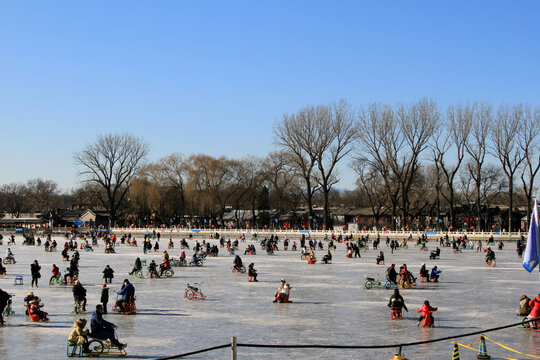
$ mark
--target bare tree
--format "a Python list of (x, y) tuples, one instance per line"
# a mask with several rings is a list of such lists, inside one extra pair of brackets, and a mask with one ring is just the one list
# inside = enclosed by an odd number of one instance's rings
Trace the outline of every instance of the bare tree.
[(317, 164), (319, 172), (319, 182), (323, 194), (324, 204), (324, 226), (330, 226), (329, 205), (329, 195), (332, 188), (339, 180), (336, 174), (336, 165), (346, 156), (352, 151), (352, 143), (356, 140), (357, 134), (355, 127), (354, 114), (349, 105), (346, 101), (342, 100), (340, 102), (331, 106), (330, 111), (330, 116), (320, 118), (317, 124), (321, 140), (321, 145), (318, 150), (317, 157)]
[(523, 112), (522, 125), (519, 134), (519, 145), (524, 157), (523, 165), (520, 177), (522, 181), (523, 191), (527, 204), (527, 229), (529, 220), (531, 217), (531, 210), (535, 179), (540, 167), (540, 159), (538, 143), (538, 138), (540, 131), (540, 107), (533, 113), (531, 110), (530, 106), (523, 106)]
[(403, 140), (400, 137), (398, 127), (394, 117), (394, 111), (391, 106), (373, 103), (366, 108), (361, 108), (358, 113), (358, 124), (357, 128), (358, 136), (358, 147), (355, 159), (356, 164), (352, 165), (353, 169), (362, 168), (370, 168), (372, 172), (378, 172), (383, 181), (385, 191), (389, 198), (391, 203), (393, 222), (393, 229), (396, 225), (398, 204), (400, 189), (399, 184), (394, 174), (391, 170), (390, 162), (390, 158), (397, 156), (396, 153), (392, 153), (385, 144), (390, 143), (396, 143), (396, 149), (401, 148)]
[(488, 137), (490, 133), (493, 120), (493, 110), (490, 104), (482, 103), (478, 105), (472, 120), (471, 131), (471, 135), (465, 145), (466, 150), (471, 159), (467, 164), (467, 167), (474, 181), (475, 185), (476, 201), (475, 199), (476, 215), (477, 220), (481, 218), (481, 191), (483, 179), (482, 180), (483, 168), (488, 148)]
[(113, 226), (115, 225), (120, 207), (126, 196), (131, 185), (132, 178), (136, 175), (149, 151), (149, 145), (141, 139), (125, 133), (123, 134), (117, 134), (99, 135), (94, 143), (89, 144), (80, 152), (74, 154), (74, 159), (76, 164), (80, 169), (80, 173), (83, 177), (83, 182), (94, 184), (98, 185), (95, 194), (105, 208), (108, 210)]
[(0, 187), (0, 207), (6, 212), (16, 218), (20, 217), (20, 214), (29, 210), (28, 204), (26, 200), (27, 199), (28, 189), (26, 185), (17, 183), (10, 183), (12, 184), (7, 184)]
[(359, 176), (356, 182), (357, 186), (365, 193), (376, 224), (378, 223), (383, 214), (384, 209), (386, 205), (388, 197), (385, 190), (384, 182), (380, 173), (374, 169), (369, 167), (368, 163), (362, 162), (356, 162), (354, 169)]
[(508, 190), (508, 185), (505, 180), (503, 175), (501, 173), (499, 168), (490, 164), (483, 167), (481, 177), (483, 179), (481, 188), (482, 200), (486, 205), (486, 224), (488, 228), (492, 225), (491, 219), (489, 214), (490, 204), (504, 192)]
[(229, 168), (232, 162), (225, 157), (215, 158), (208, 155), (198, 154), (190, 157), (189, 161), (190, 165), (189, 173), (189, 181), (193, 184), (198, 191), (199, 200), (204, 200), (206, 196), (206, 204), (199, 204), (210, 211), (211, 218), (219, 217), (222, 226), (224, 226), (223, 217), (227, 203), (233, 193), (231, 191), (230, 184), (232, 173)]
[[(454, 225), (455, 191), (454, 181), (462, 163), (465, 153), (465, 147), (468, 140), (472, 122), (474, 115), (475, 107), (470, 105), (452, 105), (448, 107), (446, 122), (446, 134), (442, 135), (446, 138), (442, 142), (440, 138), (435, 142), (434, 147), (437, 157), (438, 165), (444, 175), (449, 194), (447, 198), (450, 209), (450, 225)], [(449, 164), (444, 158), (449, 149), (453, 149), (455, 163)], [(442, 143), (442, 146), (438, 145)]]
[(493, 153), (498, 159), (507, 178), (508, 184), (509, 207), (508, 218), (508, 231), (513, 231), (512, 222), (514, 182), (514, 176), (521, 164), (525, 158), (525, 154), (522, 153), (518, 143), (518, 135), (522, 130), (524, 113), (524, 109), (522, 105), (508, 106), (510, 105), (501, 105), (498, 110), (497, 117), (492, 130)]
[(420, 156), (425, 149), (439, 124), (440, 114), (437, 105), (432, 101), (428, 99), (421, 99), (420, 101), (408, 106), (402, 105), (397, 108), (396, 115), (399, 126), (399, 136), (404, 140), (401, 142), (386, 141), (384, 145), (387, 153), (392, 155), (387, 157), (389, 161), (391, 170), (400, 185), (401, 205), (405, 227), (409, 213), (409, 194), (421, 165)]
[(163, 158), (158, 161), (160, 171), (169, 190), (174, 193), (174, 201), (175, 215), (183, 219), (185, 212), (186, 203), (185, 192), (185, 188), (188, 178), (189, 164), (182, 154), (178, 153), (175, 153), (167, 157)]
[(275, 140), (276, 144), (283, 148), (289, 155), (291, 162), (295, 164), (305, 183), (303, 194), (307, 204), (308, 212), (308, 224), (311, 229), (313, 215), (313, 194), (320, 189), (319, 185), (314, 173), (320, 154), (328, 146), (327, 133), (320, 125), (328, 122), (330, 114), (329, 108), (325, 106), (311, 106), (299, 110), (296, 114), (284, 114), (281, 121), (275, 124), (274, 129)]
[(285, 152), (272, 152), (265, 159), (262, 170), (265, 178), (270, 188), (270, 197), (275, 208), (281, 213), (289, 211), (293, 212), (293, 219), (296, 215), (296, 210), (302, 202), (303, 196), (303, 181), (301, 175), (296, 171), (296, 167), (291, 163), (289, 155)]
[(230, 199), (234, 202), (236, 225), (240, 227), (239, 211), (242, 203), (247, 204), (251, 207), (253, 222), (255, 226), (257, 217), (256, 213), (257, 205), (257, 201), (261, 195), (261, 189), (265, 180), (265, 175), (262, 170), (262, 159), (253, 156), (249, 156), (245, 158), (237, 161), (232, 161), (230, 166), (231, 176), (232, 197)]

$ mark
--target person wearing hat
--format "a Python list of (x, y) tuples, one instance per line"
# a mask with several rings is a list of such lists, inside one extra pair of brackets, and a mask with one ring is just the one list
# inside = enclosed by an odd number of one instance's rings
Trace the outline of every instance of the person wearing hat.
[(40, 299), (36, 297), (34, 299), (29, 302), (29, 314), (32, 320), (37, 322), (42, 320), (46, 321), (50, 320), (47, 318), (48, 313), (41, 310), (41, 309), (44, 305), (40, 303)]
[[(38, 299), (38, 297), (34, 295), (34, 293), (33, 292), (29, 292), (29, 294), (23, 299), (29, 309), (30, 307), (30, 302), (35, 299)], [(28, 311), (27, 310), (25, 311), (26, 315), (28, 315)]]
[(128, 279), (125, 279), (121, 290), (116, 294), (121, 295), (122, 295), (122, 299), (120, 299), (116, 302), (116, 306), (119, 307), (121, 312), (129, 312), (132, 303), (134, 302), (135, 298), (135, 290), (134, 285), (130, 283)]
[(84, 329), (87, 323), (86, 319), (81, 318), (74, 321), (73, 329), (70, 334), (68, 338), (69, 343), (74, 346), (82, 346), (82, 353), (86, 353), (90, 352), (88, 348), (88, 340), (89, 330)]
[(101, 297), (100, 302), (102, 303), (104, 312), (102, 313), (107, 314), (107, 306), (109, 299), (109, 288), (108, 288), (106, 283), (105, 282), (102, 286)]
[(74, 300), (82, 302), (83, 306), (83, 311), (86, 311), (86, 305), (87, 301), (86, 296), (87, 291), (82, 285), (78, 279), (72, 289)]
[(285, 279), (281, 279), (281, 283), (279, 287), (277, 292), (275, 294), (275, 298), (273, 302), (285, 303), (292, 302), (289, 299), (290, 290), (292, 287), (287, 283)]
[(280, 285), (274, 295), (275, 298), (273, 302), (278, 302), (278, 299), (280, 294), (282, 290), (285, 286), (286, 285), (286, 281), (285, 279), (281, 279), (281, 281)]

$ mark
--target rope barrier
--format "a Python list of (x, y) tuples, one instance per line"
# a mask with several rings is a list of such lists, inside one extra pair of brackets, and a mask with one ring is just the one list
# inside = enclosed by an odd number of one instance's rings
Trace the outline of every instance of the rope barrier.
[(320, 345), (316, 344), (310, 345), (279, 345), (257, 344), (250, 344), (238, 343), (237, 347), (247, 347), (270, 348), (322, 348), (345, 349), (363, 349), (386, 348), (393, 348), (413, 346), (443, 341), (476, 335), (488, 332), (496, 331), (512, 327), (531, 322), (540, 320), (540, 318), (534, 318), (536, 319), (526, 320), (521, 322), (473, 332), (459, 335), (454, 335), (441, 338), (423, 341), (396, 344), (384, 345), (360, 345), (356, 346), (352, 345)]
[[(303, 349), (307, 348), (320, 349), (372, 349), (399, 348), (399, 354), (403, 347), (407, 347), (444, 341), (454, 339), (472, 336), (518, 326), (540, 320), (540, 317), (535, 319), (526, 320), (516, 323), (477, 331), (464, 334), (448, 336), (436, 339), (405, 343), (382, 345), (340, 345), (304, 344), (293, 344), (289, 345), (277, 344), (261, 344), (239, 343), (238, 342), (237, 347), (253, 348), (278, 348), (289, 349), (294, 348)], [(220, 349), (231, 346), (230, 342), (229, 344), (217, 346), (192, 352), (182, 354), (173, 356), (156, 359), (157, 360), (168, 360), (193, 355), (204, 352)], [(455, 342), (457, 345), (477, 351), (479, 351), (470, 347), (480, 340), (478, 339), (470, 345), (465, 345)], [(516, 359), (504, 358), (510, 360), (514, 360)]]
[(490, 341), (495, 344), (505, 349), (518, 354), (528, 356), (533, 358), (540, 359), (540, 356), (538, 356), (530, 354), (520, 352), (514, 349), (508, 347), (497, 342), (493, 340), (488, 338), (489, 337), (484, 336), (485, 339)]
[(206, 352), (220, 349), (224, 348), (231, 347), (231, 343), (227, 344), (226, 344), (200, 350), (190, 352), (178, 355), (177, 355), (166, 357), (155, 359), (158, 360), (167, 360), (176, 359), (182, 357), (194, 355)]

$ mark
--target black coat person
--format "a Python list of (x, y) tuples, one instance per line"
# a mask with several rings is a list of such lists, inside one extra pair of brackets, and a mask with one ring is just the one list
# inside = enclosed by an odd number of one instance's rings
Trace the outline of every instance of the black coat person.
[(33, 288), (34, 284), (38, 287), (38, 280), (41, 276), (40, 273), (41, 267), (36, 259), (30, 266), (32, 278), (32, 282), (31, 285)]
[(391, 283), (396, 284), (397, 282), (397, 273), (395, 269), (395, 264), (393, 264), (387, 269), (386, 274), (386, 275), (388, 279)]
[(100, 301), (102, 303), (103, 307), (103, 313), (106, 314), (107, 314), (107, 306), (109, 299), (109, 289), (106, 284), (103, 284)]
[(75, 285), (73, 286), (72, 290), (74, 299), (83, 303), (83, 310), (86, 311), (86, 304), (87, 300), (86, 297), (87, 291), (81, 284), (79, 280), (77, 280)]
[(103, 271), (103, 277), (105, 281), (105, 283), (107, 283), (107, 279), (109, 283), (111, 283), (113, 278), (114, 278), (114, 270), (108, 265), (106, 265), (106, 267)]
[(6, 307), (11, 296), (6, 292), (1, 289), (0, 290), (0, 324), (4, 324), (4, 320), (3, 315), (5, 308)]

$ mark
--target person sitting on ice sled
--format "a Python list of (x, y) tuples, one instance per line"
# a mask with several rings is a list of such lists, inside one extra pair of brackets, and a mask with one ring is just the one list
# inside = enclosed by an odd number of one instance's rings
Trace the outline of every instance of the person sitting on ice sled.
[(290, 290), (292, 287), (291, 288), (290, 284), (286, 283), (286, 279), (281, 279), (281, 283), (279, 287), (277, 292), (274, 294), (275, 298), (273, 302), (285, 303), (292, 302), (289, 300)]
[(257, 277), (257, 272), (255, 268), (254, 270), (254, 263), (250, 263), (248, 267), (248, 276), (252, 277), (254, 282), (258, 282)]
[[(540, 293), (539, 295), (531, 300), (530, 299), (529, 305), (531, 309), (530, 313), (527, 318), (527, 320), (529, 320), (540, 317)], [(533, 322), (529, 323), (532, 328), (537, 329), (539, 328), (538, 323), (538, 321)]]
[(486, 251), (485, 261), (486, 263), (490, 262), (494, 263), (495, 261), (495, 254), (491, 248), (489, 246)]
[(327, 253), (327, 254), (323, 256), (322, 261), (323, 263), (328, 264), (329, 261), (332, 261), (332, 255), (329, 249)]
[(243, 269), (243, 265), (242, 260), (239, 255), (236, 255), (235, 259), (234, 260), (234, 270), (238, 271), (242, 271)]
[(430, 280), (434, 282), (438, 282), (439, 275), (442, 271), (437, 269), (439, 268), (436, 266), (434, 266), (431, 271), (430, 278)]
[(76, 346), (82, 346), (82, 352), (86, 354), (90, 352), (88, 345), (89, 344), (88, 340), (89, 330), (84, 329), (87, 323), (86, 319), (81, 318), (74, 321), (73, 329), (68, 337), (68, 341), (71, 345)]
[(425, 278), (427, 282), (430, 282), (429, 276), (429, 272), (426, 267), (425, 263), (423, 263), (420, 270), (420, 276), (421, 278)]
[(440, 249), (438, 246), (436, 249), (431, 251), (430, 255), (430, 259), (436, 259), (436, 257), (440, 257)]
[(149, 271), (150, 278), (158, 278), (160, 277), (157, 270), (157, 265), (153, 259), (148, 267), (148, 271)]
[(402, 308), (406, 310), (408, 313), (408, 309), (404, 302), (404, 301), (403, 297), (399, 294), (399, 289), (394, 289), (394, 293), (390, 298), (387, 306), (391, 308), (392, 310), (397, 312), (400, 313), (402, 312)]
[(421, 315), (417, 323), (417, 326), (427, 317), (429, 316), (429, 322), (429, 326), (433, 326), (434, 322), (434, 319), (432, 313), (435, 311), (437, 311), (437, 307), (434, 308), (430, 306), (430, 302), (426, 300), (421, 308), (416, 310), (416, 311), (421, 313)]
[(522, 317), (526, 317), (530, 314), (531, 310), (531, 308), (529, 304), (531, 300), (527, 295), (523, 294), (520, 299), (519, 307), (518, 311), (518, 315)]
[(416, 324), (417, 327), (422, 321), (423, 320), (429, 316), (429, 321), (425, 322), (429, 325), (424, 324), (424, 326), (433, 326), (435, 319), (433, 319), (433, 312), (437, 311), (437, 308), (431, 307), (431, 305), (429, 305), (429, 301), (426, 300), (420, 309), (416, 309), (416, 312), (422, 313), (418, 319), (418, 321)]

